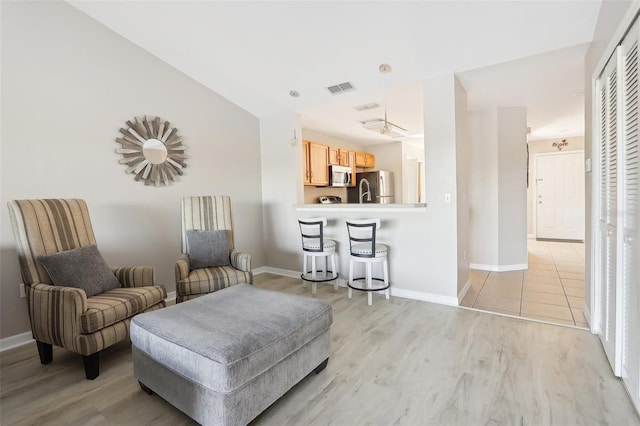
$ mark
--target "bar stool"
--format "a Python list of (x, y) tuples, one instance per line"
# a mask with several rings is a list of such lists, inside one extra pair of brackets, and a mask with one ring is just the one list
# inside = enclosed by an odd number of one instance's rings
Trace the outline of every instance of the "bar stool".
[[(376, 243), (376, 232), (380, 227), (380, 219), (366, 219), (364, 220), (347, 220), (346, 223), (349, 235), (350, 249), (349, 282), (348, 280), (348, 298), (351, 299), (352, 295), (352, 289), (368, 292), (368, 305), (372, 305), (372, 293), (384, 290), (386, 299), (389, 299), (389, 292), (388, 263), (387, 257), (388, 247), (385, 245)], [(354, 262), (360, 262), (365, 263), (366, 271), (366, 276), (361, 278), (353, 278)], [(372, 263), (382, 263), (383, 271), (383, 279), (372, 277)], [(359, 280), (367, 280), (362, 283), (355, 282)]]
[[(303, 263), (301, 278), (312, 283), (312, 294), (316, 294), (316, 284), (319, 282), (325, 282), (335, 280), (334, 285), (335, 290), (339, 289), (337, 281), (338, 275), (336, 267), (336, 241), (324, 238), (324, 229), (327, 224), (327, 219), (323, 217), (318, 218), (302, 219), (298, 220), (302, 237)], [(324, 256), (324, 269), (318, 270), (316, 258)], [(311, 270), (308, 269), (308, 261), (310, 257), (311, 263)], [(328, 270), (329, 257), (331, 261), (331, 270)]]

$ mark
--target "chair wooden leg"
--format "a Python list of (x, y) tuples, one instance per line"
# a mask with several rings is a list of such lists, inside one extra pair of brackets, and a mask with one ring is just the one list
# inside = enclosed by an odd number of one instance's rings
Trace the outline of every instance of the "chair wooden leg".
[(38, 351), (41, 363), (41, 364), (45, 365), (51, 362), (53, 358), (52, 349), (52, 344), (45, 343), (37, 341), (36, 342)]
[(99, 352), (87, 356), (83, 356), (83, 361), (86, 377), (88, 380), (92, 380), (99, 376)]

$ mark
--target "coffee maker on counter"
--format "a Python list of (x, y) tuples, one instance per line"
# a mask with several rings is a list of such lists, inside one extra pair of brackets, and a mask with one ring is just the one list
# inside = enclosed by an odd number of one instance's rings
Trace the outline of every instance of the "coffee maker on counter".
[(342, 203), (342, 199), (340, 196), (334, 195), (329, 195), (325, 196), (320, 196), (319, 199), (319, 203), (324, 204), (338, 204)]

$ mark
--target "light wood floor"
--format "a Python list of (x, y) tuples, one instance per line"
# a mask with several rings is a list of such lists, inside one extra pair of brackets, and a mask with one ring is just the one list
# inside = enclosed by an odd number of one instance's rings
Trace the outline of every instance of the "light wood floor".
[[(334, 292), (332, 285), (319, 285), (317, 297), (331, 302), (334, 310), (332, 333), (332, 354), (327, 368), (318, 375), (311, 374), (256, 419), (255, 425), (301, 425), (310, 424), (365, 425), (640, 425), (640, 420), (634, 411), (621, 383), (611, 372), (598, 339), (585, 330), (551, 325), (394, 297), (387, 301), (376, 295), (373, 306), (366, 306), (366, 295), (358, 292), (348, 301), (344, 287)], [(191, 420), (158, 397), (144, 394), (133, 377), (130, 344), (124, 342), (101, 353), (101, 375), (94, 381), (85, 381), (80, 357), (60, 349), (54, 350), (54, 361), (45, 367), (39, 364), (35, 345), (28, 345), (0, 353), (0, 425), (170, 425), (193, 424)], [(256, 277), (256, 286), (310, 296), (310, 288), (297, 279), (261, 274)]]

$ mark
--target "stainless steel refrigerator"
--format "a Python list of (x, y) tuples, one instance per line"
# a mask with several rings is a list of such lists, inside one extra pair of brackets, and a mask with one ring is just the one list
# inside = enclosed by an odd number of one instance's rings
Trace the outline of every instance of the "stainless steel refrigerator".
[(347, 195), (348, 203), (372, 203), (387, 204), (394, 203), (394, 189), (393, 172), (389, 171), (374, 171), (372, 172), (366, 172), (356, 173), (356, 187), (348, 187)]

